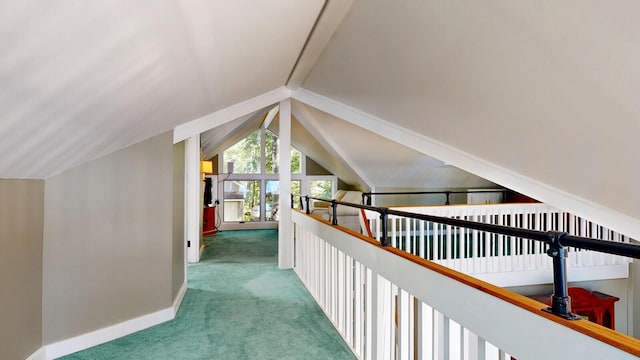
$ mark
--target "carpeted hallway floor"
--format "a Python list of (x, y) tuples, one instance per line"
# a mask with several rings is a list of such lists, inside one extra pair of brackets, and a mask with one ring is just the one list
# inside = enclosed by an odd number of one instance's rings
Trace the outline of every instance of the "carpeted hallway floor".
[(353, 355), (292, 270), (277, 270), (277, 232), (273, 230), (253, 230), (249, 231), (225, 231), (204, 239), (208, 244), (201, 262), (188, 267), (188, 289), (176, 319), (111, 342), (64, 357), (68, 360), (125, 359), (355, 359)]

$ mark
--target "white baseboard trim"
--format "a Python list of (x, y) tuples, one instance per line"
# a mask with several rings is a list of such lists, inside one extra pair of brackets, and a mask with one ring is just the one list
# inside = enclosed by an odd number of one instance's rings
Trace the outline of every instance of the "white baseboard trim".
[(46, 348), (42, 347), (35, 352), (24, 360), (44, 360), (46, 359), (45, 354), (45, 349)]
[(187, 284), (186, 280), (185, 280), (180, 288), (176, 297), (174, 300), (173, 305), (173, 310), (174, 318), (175, 318), (183, 300), (187, 290)]
[[(187, 290), (186, 280), (182, 285), (171, 307), (149, 314), (132, 319), (110, 326), (62, 341), (47, 345), (29, 358), (28, 360), (50, 360), (105, 343), (136, 332), (156, 325), (174, 319), (185, 295)], [(42, 351), (42, 355), (38, 354)]]

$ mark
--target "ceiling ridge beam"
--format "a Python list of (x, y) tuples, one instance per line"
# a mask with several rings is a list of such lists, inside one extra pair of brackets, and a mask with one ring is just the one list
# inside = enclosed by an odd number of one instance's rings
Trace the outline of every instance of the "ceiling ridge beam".
[(227, 107), (186, 123), (180, 125), (174, 128), (173, 142), (177, 143), (197, 134), (219, 126), (266, 107), (291, 97), (291, 92), (287, 87), (283, 86), (262, 94), (255, 97)]
[(299, 88), (310, 72), (318, 59), (347, 14), (353, 3), (353, 0), (326, 0), (297, 60), (286, 82), (287, 87), (291, 89), (295, 89)]
[(268, 128), (275, 117), (278, 114), (279, 110), (279, 104), (275, 106), (270, 110), (269, 111), (266, 116), (262, 126), (263, 128), (268, 129)]
[(640, 239), (640, 220), (612, 209), (521, 174), (446, 144), (339, 102), (305, 89), (301, 88), (292, 92), (293, 99), (322, 111), (355, 125), (377, 133), (382, 136), (425, 154), (442, 160), (464, 170), (493, 182), (527, 195), (558, 208), (586, 218), (633, 238)]

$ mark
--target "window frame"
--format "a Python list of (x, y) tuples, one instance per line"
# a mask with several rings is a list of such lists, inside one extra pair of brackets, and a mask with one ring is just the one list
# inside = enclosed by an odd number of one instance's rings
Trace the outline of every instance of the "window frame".
[[(260, 204), (260, 216), (259, 220), (253, 221), (224, 221), (224, 206), (220, 208), (222, 221), (221, 226), (230, 229), (263, 228), (277, 227), (278, 221), (266, 221), (266, 185), (267, 181), (279, 181), (279, 173), (266, 173), (266, 131), (271, 131), (262, 127), (260, 130), (260, 172), (247, 174), (234, 172), (228, 173), (219, 172), (218, 177), (218, 195), (220, 203), (224, 204), (225, 199), (224, 194), (224, 181), (259, 181), (260, 196), (259, 200)], [(306, 175), (306, 154), (292, 145), (291, 148), (300, 153), (300, 173), (291, 173), (291, 181), (300, 181), (300, 188), (301, 194), (309, 194), (310, 185), (310, 181), (319, 180), (332, 180), (332, 196), (337, 191), (338, 179), (336, 175)], [(227, 170), (224, 155), (225, 151), (244, 140), (244, 137), (218, 153), (218, 168), (223, 171)], [(280, 199), (279, 201), (290, 206), (289, 199)], [(277, 135), (273, 133), (277, 140)], [(247, 135), (248, 136), (254, 133), (253, 132)]]

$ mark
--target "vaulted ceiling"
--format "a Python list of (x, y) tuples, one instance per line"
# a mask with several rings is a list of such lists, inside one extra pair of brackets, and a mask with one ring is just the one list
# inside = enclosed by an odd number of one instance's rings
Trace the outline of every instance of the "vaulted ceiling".
[[(396, 2), (381, 0), (270, 0), (266, 1), (126, 0), (45, 2), (33, 0), (0, 1), (0, 152), (0, 178), (45, 178), (142, 140), (220, 112), (285, 86), (293, 99), (293, 115), (303, 130), (298, 141), (331, 154), (337, 174), (347, 168), (357, 181), (378, 186), (402, 181), (404, 171), (411, 178), (434, 183), (449, 181), (432, 172), (416, 172), (415, 168), (437, 168), (444, 161), (488, 180), (569, 209), (640, 236), (640, 168), (634, 165), (640, 157), (635, 141), (640, 131), (640, 107), (636, 98), (640, 91), (640, 4), (632, 1), (501, 1), (415, 0)], [(255, 122), (275, 100), (198, 131), (219, 130), (211, 139), (238, 136), (238, 124)], [(384, 150), (398, 155), (392, 164), (371, 161)]]
[[(336, 175), (346, 183), (367, 189), (396, 188), (428, 188), (435, 189), (495, 187), (494, 183), (465, 171), (387, 138), (375, 132), (357, 126), (295, 100), (292, 106), (292, 119), (291, 140), (293, 146)], [(273, 108), (277, 112), (277, 107), (265, 108), (211, 129), (201, 134), (201, 143), (203, 158), (210, 159), (254, 131), (264, 126), (269, 111)], [(279, 123), (277, 114), (268, 124), (267, 128), (279, 135)]]
[(3, 110), (0, 114), (0, 178), (45, 178), (79, 164), (172, 129), (178, 125), (281, 86), (287, 81), (324, 4), (322, 0), (217, 1), (127, 0), (45, 2), (34, 0), (0, 1), (0, 105)]

